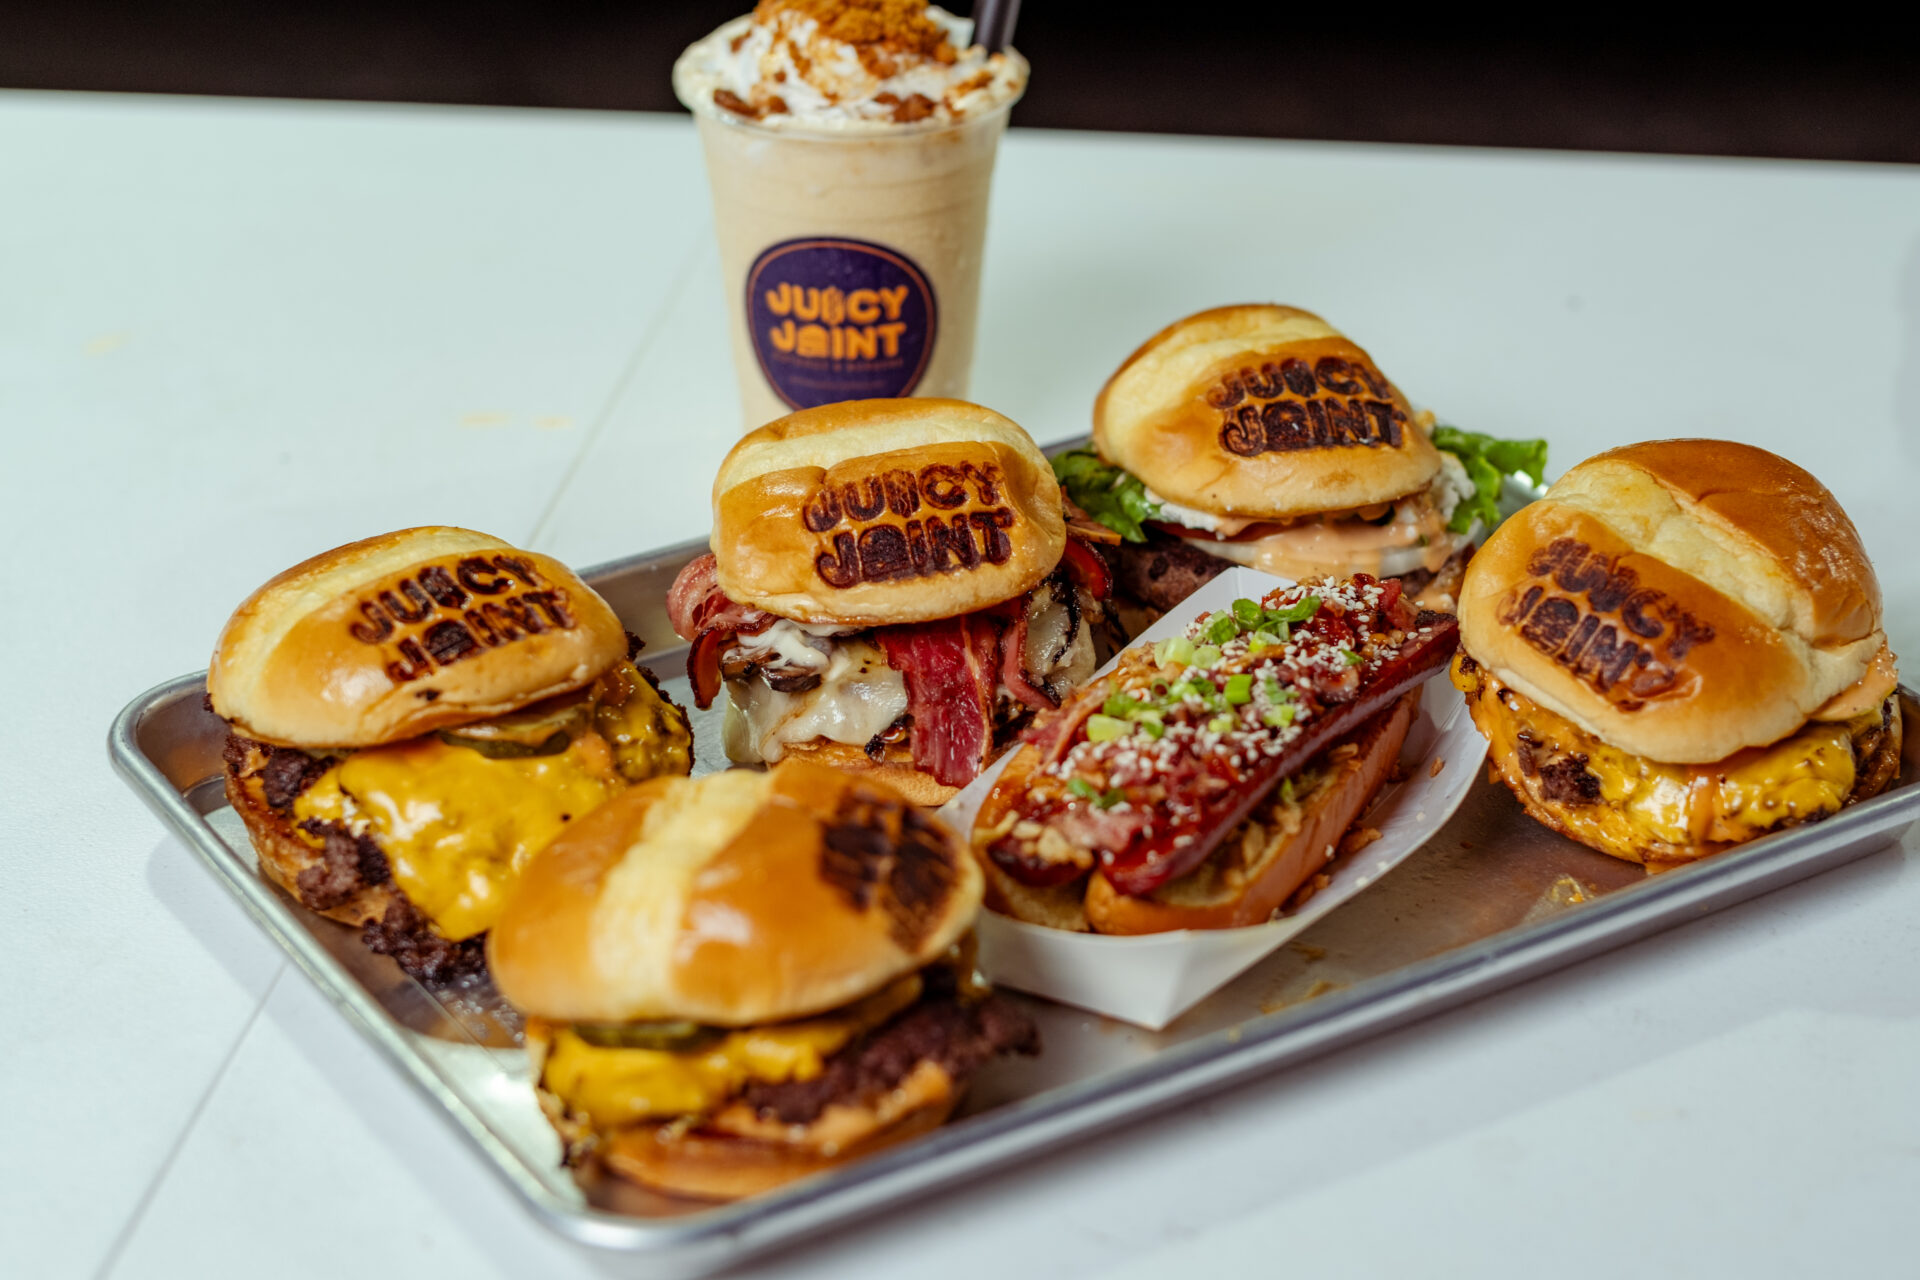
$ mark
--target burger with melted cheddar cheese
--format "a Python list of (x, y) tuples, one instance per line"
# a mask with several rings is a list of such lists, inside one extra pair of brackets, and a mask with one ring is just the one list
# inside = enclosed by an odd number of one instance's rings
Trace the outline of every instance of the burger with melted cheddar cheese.
[(281, 573), (243, 602), (223, 630), (208, 675), (209, 704), (227, 723), (225, 794), (248, 828), (264, 874), (312, 910), (363, 929), (365, 943), (423, 980), (448, 981), (481, 969), (483, 933), (494, 923), (528, 861), (560, 831), (636, 781), (691, 769), (691, 741), (686, 717), (631, 660), (638, 649), (604, 600), (559, 562), (464, 528), (429, 527), (404, 530), (336, 548)]
[(1461, 648), (1451, 672), (1491, 748), (1491, 764), (1532, 817), (1591, 848), (1660, 871), (1773, 831), (1816, 821), (1885, 789), (1899, 773), (1902, 731), (1895, 662), (1881, 626), (1881, 592), (1855, 527), (1824, 485), (1793, 463), (1750, 445), (1698, 439), (1644, 443), (1613, 450), (1578, 465), (1495, 533), (1467, 568), (1460, 606)]
[(1060, 455), (1053, 462), (1073, 502), (1120, 536), (1111, 552), (1118, 598), (1140, 624), (1164, 612), (1235, 563), (1299, 581), (1319, 576), (1397, 578), (1416, 607), (1452, 613), (1461, 572), (1476, 541), (1498, 521), (1497, 500), (1504, 476), (1525, 471), (1538, 483), (1545, 464), (1544, 441), (1502, 441), (1436, 424), (1432, 413), (1414, 410), (1365, 351), (1315, 314), (1282, 305), (1239, 305), (1198, 312), (1162, 330), (1131, 355), (1105, 385), (1094, 406), (1092, 446)]
[(838, 403), (794, 413), (747, 434), (727, 455), (714, 482), (712, 552), (687, 564), (671, 589), (667, 608), (675, 631), (691, 644), (687, 668), (699, 708), (726, 694), (725, 744), (736, 763), (769, 763), (798, 756), (884, 777), (920, 804), (940, 804), (977, 775), (1039, 710), (1053, 708), (1097, 666), (1091, 626), (1101, 620), (1108, 575), (1098, 555), (1066, 523), (1061, 489), (1042, 453), (1021, 427), (992, 410), (951, 399), (893, 399)]
[(635, 787), (567, 830), (532, 867), (487, 944), (492, 972), (501, 992), (528, 1016), (526, 1035), (542, 1107), (564, 1139), (567, 1162), (589, 1179), (602, 1170), (667, 1193), (719, 1201), (762, 1192), (935, 1128), (950, 1115), (977, 1069), (999, 1054), (1036, 1052), (1036, 1028), (1014, 1005), (988, 992), (974, 977), (970, 933), (981, 899), (981, 874), (955, 833), (877, 780), (803, 760), (786, 760), (769, 771), (733, 770), (693, 780), (662, 778)]

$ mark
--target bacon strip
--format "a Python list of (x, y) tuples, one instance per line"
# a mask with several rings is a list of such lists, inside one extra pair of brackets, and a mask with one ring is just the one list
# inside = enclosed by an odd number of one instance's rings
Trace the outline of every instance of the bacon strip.
[(991, 717), (995, 687), (997, 630), (992, 620), (979, 614), (935, 622), (877, 629), (875, 635), (889, 666), (900, 672), (906, 685), (911, 723), (910, 738), (914, 764), (946, 786), (963, 786), (977, 776), (985, 762), (991, 743)]
[[(1197, 867), (1212, 851), (1282, 779), (1383, 710), (1449, 659), (1457, 645), (1457, 623), (1450, 617), (1433, 626), (1432, 633), (1381, 668), (1352, 700), (1324, 708), (1286, 749), (1273, 757), (1261, 756), (1253, 760), (1235, 785), (1193, 797), (1196, 813), (1186, 821), (1161, 824), (1152, 839), (1134, 839), (1102, 853), (1101, 869), (1114, 888), (1125, 894), (1142, 897)], [(1180, 836), (1191, 837), (1181, 845), (1175, 843)]]
[(1105, 560), (1092, 546), (1076, 537), (1070, 529), (1061, 563), (1073, 578), (1096, 600), (1105, 600), (1111, 592), (1112, 576)]
[(688, 563), (677, 576), (667, 598), (668, 617), (677, 635), (691, 643), (687, 661), (688, 675), (700, 710), (709, 707), (722, 686), (721, 658), (740, 634), (753, 635), (768, 628), (778, 620), (773, 614), (729, 599), (717, 584), (717, 559), (710, 552)]

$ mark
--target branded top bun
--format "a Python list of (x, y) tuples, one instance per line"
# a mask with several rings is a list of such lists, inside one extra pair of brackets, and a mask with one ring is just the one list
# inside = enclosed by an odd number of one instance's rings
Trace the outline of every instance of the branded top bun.
[(608, 605), (563, 564), (483, 534), (450, 526), (406, 529), (338, 547), (286, 570), (253, 593), (226, 623), (212, 660), (207, 683), (214, 709), (245, 735), (270, 743), (308, 748), (371, 747), (500, 714), (590, 683), (626, 655), (626, 633)]
[(998, 413), (970, 403), (939, 398), (841, 402), (795, 413), (745, 435), (724, 459), (713, 489), (715, 524), (712, 539), (719, 585), (730, 598), (796, 620), (861, 626), (934, 621), (1002, 603), (1034, 587), (1059, 563), (1066, 537), (1060, 487), (1045, 456), (1022, 428)]
[(1427, 486), (1439, 471), (1441, 458), (1425, 432), (1413, 423), (1408, 403), (1361, 349), (1316, 315), (1293, 307), (1242, 304), (1199, 312), (1162, 330), (1133, 353), (1105, 385), (1094, 406), (1094, 441), (1101, 456), (1138, 476), (1158, 495), (1197, 510), (1239, 517), (1286, 519), (1391, 501)]
[(1746, 747), (1767, 745), (1797, 729), (1830, 698), (1861, 679), (1883, 644), (1880, 589), (1855, 528), (1827, 489), (1803, 469), (1757, 447), (1709, 440), (1673, 440), (1626, 446), (1581, 463), (1493, 534), (1468, 565), (1459, 602), (1463, 648), (1504, 682), (1624, 751), (1668, 763), (1712, 763)]
[(489, 939), (489, 964), (498, 987), (514, 1005), (547, 1019), (574, 1021), (689, 1020), (709, 1025), (742, 1026), (809, 1016), (846, 1004), (936, 959), (972, 926), (982, 896), (981, 874), (959, 837), (885, 786), (805, 761), (784, 761), (769, 772), (734, 770), (694, 779), (661, 777), (632, 788), (573, 824), (533, 862)]

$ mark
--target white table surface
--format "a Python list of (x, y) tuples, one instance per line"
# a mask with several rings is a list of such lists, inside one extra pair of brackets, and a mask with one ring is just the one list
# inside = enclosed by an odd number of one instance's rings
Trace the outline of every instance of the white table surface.
[[(704, 185), (691, 125), (664, 117), (0, 94), (0, 489), (6, 713), (0, 716), (0, 1013), (0, 1240), (9, 1276), (594, 1275), (612, 1266), (546, 1234), (329, 1008), (109, 771), (101, 743), (113, 713), (147, 687), (202, 664), (230, 608), (265, 577), (321, 548), (404, 524), (469, 524), (583, 565), (705, 532), (708, 479), (738, 425)], [(1910, 1221), (1920, 1190), (1920, 865), (1908, 845), (1446, 1015), (931, 1199), (763, 1263), (751, 1273), (831, 1277), (1125, 1274), (1914, 1274)], [(975, 394), (1048, 440), (1084, 430), (1094, 390), (1135, 343), (1181, 313), (1228, 301), (1274, 299), (1317, 308), (1363, 343), (1414, 398), (1473, 429), (1550, 438), (1557, 469), (1615, 442), (1680, 433), (1744, 438), (1800, 460), (1842, 497), (1879, 564), (1895, 648), (1920, 647), (1920, 170), (1014, 132), (1006, 144), (994, 199)]]

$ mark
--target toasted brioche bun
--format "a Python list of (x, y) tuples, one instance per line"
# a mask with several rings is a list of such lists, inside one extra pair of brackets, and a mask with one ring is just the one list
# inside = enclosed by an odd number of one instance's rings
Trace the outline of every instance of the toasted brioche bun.
[(1356, 750), (1342, 755), (1340, 746), (1332, 749), (1324, 762), (1332, 774), (1301, 806), (1300, 825), (1293, 833), (1251, 822), (1231, 837), (1255, 842), (1245, 853), (1243, 877), (1236, 883), (1223, 878), (1182, 877), (1150, 897), (1121, 895), (1098, 871), (1089, 878), (1085, 910), (1094, 931), (1110, 934), (1142, 934), (1185, 929), (1219, 929), (1264, 924), (1317, 872), (1327, 865), (1349, 828), (1365, 812), (1394, 767), (1420, 703), (1421, 690), (1416, 687), (1366, 724), (1349, 742)]
[(730, 1028), (805, 1017), (839, 1007), (931, 962), (971, 927), (981, 895), (979, 872), (956, 836), (886, 786), (804, 760), (783, 761), (768, 772), (732, 771), (696, 779), (660, 778), (635, 786), (572, 825), (532, 863), (488, 940), (489, 964), (501, 993), (529, 1014), (564, 1021), (687, 1020)]
[(302, 871), (323, 865), (320, 851), (301, 839), (288, 818), (274, 812), (266, 802), (258, 777), (238, 778), (230, 769), (225, 776), (225, 793), (231, 806), (243, 821), (257, 853), (260, 870), (271, 881), (310, 909), (342, 923), (357, 926), (381, 919), (400, 894), (393, 882), (363, 887), (345, 902), (323, 911), (309, 905), (297, 882)]
[(671, 1194), (709, 1200), (731, 1200), (765, 1192), (934, 1130), (948, 1119), (961, 1097), (947, 1073), (935, 1063), (923, 1061), (892, 1093), (871, 1106), (830, 1105), (816, 1121), (800, 1127), (764, 1122), (751, 1127), (774, 1130), (761, 1136), (745, 1136), (708, 1125), (684, 1133), (666, 1126), (640, 1125), (618, 1130), (605, 1142), (603, 1159), (612, 1171), (635, 1182)]
[[(1329, 862), (1329, 852), (1370, 804), (1394, 766), (1420, 703), (1421, 691), (1415, 688), (1315, 761), (1331, 774), (1299, 806), (1299, 826), (1292, 831), (1260, 825), (1261, 808), (1228, 839), (1255, 842), (1243, 850), (1239, 874), (1232, 878), (1190, 873), (1143, 899), (1122, 894), (1098, 871), (1064, 886), (1037, 888), (1023, 884), (992, 863), (981, 844), (974, 846), (986, 879), (985, 903), (990, 909), (1024, 922), (1062, 930), (1114, 934), (1141, 934), (1186, 929), (1220, 929), (1265, 923), (1315, 873)], [(1002, 821), (1023, 776), (1040, 761), (1039, 749), (1029, 746), (1012, 761), (992, 795), (976, 820), (975, 833), (991, 830)]]
[(729, 598), (795, 620), (865, 626), (922, 622), (954, 617), (1012, 599), (1037, 585), (1058, 563), (1066, 545), (1060, 487), (1044, 454), (1016, 423), (986, 408), (953, 399), (898, 399), (843, 402), (797, 412), (749, 433), (726, 455), (713, 487), (713, 546), (719, 585)]
[(544, 697), (586, 686), (625, 655), (625, 631), (608, 605), (563, 564), (480, 533), (448, 526), (403, 530), (335, 548), (279, 574), (244, 601), (224, 627), (211, 663), (207, 685), (214, 710), (245, 736), (277, 745), (317, 749), (381, 745), (512, 711)]
[(862, 747), (822, 738), (804, 744), (788, 744), (783, 749), (783, 759), (799, 759), (866, 777), (898, 792), (915, 805), (926, 808), (937, 808), (958, 793), (959, 788), (940, 783), (930, 774), (913, 765), (910, 748), (905, 744), (889, 744), (878, 762), (871, 758)]
[(1467, 567), (1460, 598), (1462, 648), (1502, 681), (1618, 749), (1664, 763), (1710, 763), (1792, 733), (1825, 704), (1864, 678), (1883, 645), (1880, 588), (1856, 531), (1829, 491), (1806, 471), (1764, 450), (1727, 441), (1677, 440), (1634, 445), (1604, 453), (1577, 466), (1492, 535)]
[[(1099, 393), (1093, 413), (1093, 439), (1100, 456), (1138, 476), (1156, 493), (1178, 504), (1214, 514), (1267, 519), (1286, 519), (1392, 501), (1429, 485), (1442, 466), (1437, 449), (1413, 420), (1407, 400), (1380, 373), (1367, 353), (1313, 313), (1278, 305), (1239, 305), (1205, 310), (1168, 326), (1130, 355)], [(1358, 432), (1329, 428), (1328, 407)]]

